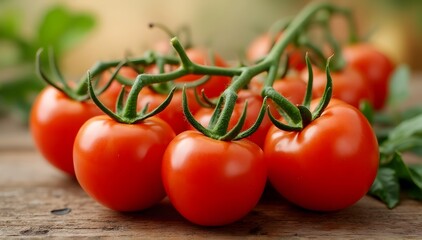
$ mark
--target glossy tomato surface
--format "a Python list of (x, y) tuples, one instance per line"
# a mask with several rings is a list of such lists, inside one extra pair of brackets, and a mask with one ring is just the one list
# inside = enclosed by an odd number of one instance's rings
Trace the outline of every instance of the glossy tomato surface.
[[(274, 126), (269, 130), (266, 140), (264, 150), (265, 158), (268, 164), (269, 181), (280, 194), (293, 203), (306, 209), (321, 211), (330, 211), (339, 210), (351, 206), (363, 197), (372, 185), (377, 172), (379, 161), (379, 155), (376, 137), (371, 126), (359, 110), (341, 101), (332, 99), (329, 105), (320, 117), (312, 122), (300, 132), (288, 132), (280, 130)], [(313, 106), (317, 103), (313, 100)]]
[(161, 167), (163, 154), (169, 142), (176, 136), (170, 126), (161, 119), (153, 117), (136, 124), (128, 124), (118, 123), (107, 116), (98, 116), (87, 121), (81, 128), (76, 138), (74, 146), (74, 163), (77, 180), (86, 193), (104, 206), (117, 211), (136, 211), (145, 209), (159, 203), (166, 195), (162, 184), (161, 173)]
[(55, 167), (72, 176), (75, 176), (72, 154), (74, 140), (80, 127), (89, 119), (94, 116), (103, 114), (99, 108), (91, 102), (79, 102), (71, 99), (53, 87), (47, 87), (39, 93), (32, 107), (30, 114), (30, 131), (36, 147), (41, 153), (45, 159)]
[(195, 131), (185, 131), (177, 136), (169, 145), (164, 156), (162, 171), (163, 181), (166, 191), (171, 202), (178, 212), (191, 222), (201, 225), (210, 226), (226, 225), (236, 221), (248, 214), (255, 207), (261, 196), (267, 179), (266, 168), (262, 150), (255, 144), (247, 140), (228, 142), (211, 139)]
[(394, 69), (394, 64), (392, 60), (385, 54), (379, 50), (375, 46), (368, 44), (355, 44), (347, 46), (343, 49), (343, 54), (348, 64), (352, 65), (354, 67), (360, 71), (367, 79), (370, 83), (371, 88), (374, 94), (374, 105), (375, 109), (382, 109), (385, 105), (388, 96), (389, 82), (390, 77)]

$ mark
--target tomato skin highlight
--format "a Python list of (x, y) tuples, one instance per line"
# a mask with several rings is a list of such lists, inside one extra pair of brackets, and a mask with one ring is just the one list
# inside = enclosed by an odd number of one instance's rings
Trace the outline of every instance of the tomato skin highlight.
[(89, 119), (92, 117), (103, 114), (97, 106), (91, 102), (79, 102), (71, 99), (63, 93), (52, 87), (48, 86), (40, 92), (35, 100), (30, 113), (30, 131), (36, 147), (47, 161), (55, 167), (60, 170), (71, 176), (75, 176), (72, 153), (74, 140), (80, 127)]
[(177, 136), (169, 145), (164, 155), (162, 170), (163, 183), (171, 203), (181, 215), (195, 224), (207, 226), (216, 226), (230, 224), (240, 219), (249, 213), (258, 202), (264, 189), (267, 177), (267, 171), (262, 150), (255, 144), (247, 140), (227, 142), (211, 139), (196, 131), (185, 131)]
[(375, 48), (375, 46), (365, 43), (346, 46), (343, 50), (343, 54), (345, 58), (347, 63), (354, 67), (358, 70), (364, 75), (365, 75), (370, 84), (370, 86), (374, 94), (374, 109), (382, 109), (385, 105), (388, 95), (389, 83), (389, 79), (391, 75), (394, 70), (394, 63), (383, 53)]
[[(306, 209), (321, 211), (333, 211), (343, 209), (352, 205), (362, 198), (370, 188), (375, 178), (378, 169), (379, 157), (377, 140), (370, 124), (359, 110), (339, 100), (332, 99), (329, 105), (320, 117), (309, 124), (306, 128), (299, 132), (287, 132), (280, 130), (274, 126), (269, 131), (265, 143), (264, 152), (268, 167), (269, 180), (276, 190), (289, 201)], [(317, 101), (313, 101), (313, 107)]]
[(159, 118), (152, 117), (135, 124), (126, 124), (118, 123), (107, 116), (98, 116), (87, 121), (81, 128), (75, 140), (74, 149), (74, 161), (76, 177), (84, 191), (98, 202), (107, 207), (116, 211), (136, 211), (146, 209), (160, 202), (166, 195), (162, 184), (161, 173), (162, 156), (169, 142), (174, 138), (175, 134), (169, 125)]

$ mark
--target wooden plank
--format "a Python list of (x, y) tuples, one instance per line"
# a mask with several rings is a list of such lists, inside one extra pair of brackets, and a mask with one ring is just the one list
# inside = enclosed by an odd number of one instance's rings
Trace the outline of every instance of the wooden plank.
[[(37, 152), (32, 151), (0, 153), (0, 237), (105, 237), (109, 238), (122, 237), (132, 238), (136, 237), (159, 238), (217, 238), (246, 237), (250, 238), (269, 237), (287, 237), (374, 238), (383, 239), (387, 238), (422, 237), (422, 205), (418, 202), (405, 198), (399, 206), (393, 210), (389, 210), (380, 202), (370, 197), (365, 197), (355, 205), (342, 211), (330, 213), (320, 213), (303, 210), (291, 205), (269, 189), (264, 195), (262, 200), (250, 214), (237, 223), (224, 227), (209, 228), (193, 225), (182, 218), (175, 210), (167, 200), (155, 207), (146, 211), (128, 214), (119, 213), (109, 210), (95, 202), (85, 194), (74, 179), (65, 176), (48, 165)], [(51, 214), (52, 210), (64, 208), (72, 209), (70, 213), (62, 215)]]

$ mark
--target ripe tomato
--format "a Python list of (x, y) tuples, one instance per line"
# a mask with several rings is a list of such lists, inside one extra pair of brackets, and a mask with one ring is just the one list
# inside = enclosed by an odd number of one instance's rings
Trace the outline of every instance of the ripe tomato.
[[(240, 90), (238, 94), (238, 98), (233, 112), (229, 124), (229, 129), (233, 128), (239, 120), (241, 116), (244, 106), (245, 102), (248, 101), (248, 105), (245, 122), (242, 130), (245, 130), (251, 127), (257, 119), (262, 105), (263, 99), (260, 95), (255, 92), (248, 90)], [(268, 116), (266, 114), (263, 120), (257, 131), (248, 137), (246, 138), (259, 145), (257, 146), (263, 147), (266, 135), (268, 130), (272, 124)], [(208, 126), (210, 120), (214, 109), (208, 108), (201, 108), (194, 116), (196, 120), (204, 126)], [(190, 129), (194, 129), (192, 126)]]
[(347, 46), (343, 49), (343, 53), (347, 63), (354, 67), (358, 70), (364, 75), (370, 83), (371, 88), (374, 94), (374, 109), (382, 109), (384, 106), (388, 96), (389, 79), (394, 69), (394, 64), (385, 54), (378, 50), (372, 45), (362, 43), (364, 44), (356, 44)]
[(201, 225), (210, 226), (226, 225), (236, 221), (248, 214), (255, 206), (259, 200), (265, 187), (267, 172), (262, 150), (255, 144), (247, 140), (231, 141), (227, 142), (211, 139), (196, 131), (185, 131), (177, 136), (169, 145), (165, 152), (162, 167), (163, 184), (170, 200), (178, 212), (191, 222)]
[[(158, 117), (167, 122), (172, 128), (176, 134), (177, 134), (190, 128), (190, 124), (186, 119), (183, 112), (182, 101), (182, 91), (177, 90), (174, 94), (172, 99), (169, 105), (161, 112), (156, 115)], [(166, 99), (167, 95), (163, 94), (156, 93), (152, 90), (146, 87), (141, 90), (139, 95), (138, 102), (138, 110), (143, 109), (148, 103), (148, 110), (150, 111), (160, 105)], [(189, 108), (193, 114), (197, 112), (200, 107), (198, 103), (194, 99), (194, 94), (193, 90), (188, 89), (186, 92), (188, 99), (193, 99), (188, 102)]]
[(94, 199), (108, 208), (118, 211), (135, 211), (145, 209), (159, 203), (166, 195), (162, 184), (161, 173), (161, 167), (163, 154), (169, 142), (174, 138), (175, 134), (169, 125), (159, 118), (151, 117), (139, 123), (133, 124), (119, 123), (104, 115), (90, 119), (82, 126), (76, 137), (73, 152), (76, 177), (84, 191)]
[[(301, 77), (297, 75), (290, 75), (280, 79), (274, 80), (273, 88), (291, 102), (296, 105), (301, 104), (304, 98), (306, 91), (307, 86), (305, 81)], [(250, 90), (257, 93), (257, 94), (261, 94), (263, 83), (262, 81), (256, 78), (253, 78), (249, 85)]]
[(288, 76), (282, 79), (274, 81), (273, 87), (274, 89), (285, 97), (291, 102), (296, 105), (297, 105), (302, 103), (305, 96), (307, 86), (305, 80), (304, 82), (301, 78), (294, 76)]
[[(339, 100), (332, 99), (330, 103), (321, 116), (312, 122), (301, 131), (297, 132), (289, 132), (283, 131), (273, 126), (269, 131), (265, 142), (264, 153), (268, 168), (269, 181), (280, 194), (293, 203), (307, 209), (321, 211), (330, 211), (339, 210), (352, 205), (364, 196), (372, 185), (378, 169), (379, 157), (377, 139), (370, 124), (359, 110)], [(317, 101), (313, 100), (311, 107), (315, 107)]]
[[(115, 110), (116, 102), (122, 86), (118, 81), (114, 80), (111, 84), (99, 97), (100, 101), (106, 106), (110, 109)], [(133, 80), (137, 77), (138, 73), (132, 68), (131, 67), (123, 66), (119, 71), (119, 75), (129, 79), (133, 79)], [(111, 74), (109, 71), (105, 71), (101, 76), (100, 80), (100, 86), (104, 85), (110, 80)]]
[(84, 122), (94, 116), (102, 114), (99, 108), (91, 102), (80, 102), (73, 100), (54, 88), (49, 86), (40, 92), (35, 101), (32, 107), (30, 115), (30, 129), (32, 137), (37, 148), (47, 161), (60, 170), (72, 176), (75, 175), (72, 155), (73, 143), (79, 129)]
[[(247, 48), (246, 57), (249, 61), (254, 62), (266, 56), (270, 51), (273, 45), (273, 40), (269, 32), (259, 36), (252, 41)], [(298, 71), (302, 70), (306, 67), (305, 54), (291, 45), (289, 45), (285, 51), (289, 56), (289, 67)], [(281, 33), (277, 38), (277, 41), (282, 35)]]
[[(335, 72), (331, 72), (331, 76), (333, 81), (333, 98), (339, 99), (359, 109), (360, 101), (366, 100), (373, 104), (374, 98), (373, 93), (369, 84), (365, 76), (360, 73), (357, 69), (350, 65), (346, 65), (346, 67), (340, 71)], [(313, 70), (314, 75), (313, 78), (313, 98), (318, 98), (322, 96), (325, 89), (326, 83), (326, 73), (314, 67)], [(303, 73), (304, 78), (302, 78), (307, 80), (308, 73), (306, 69)]]
[[(201, 92), (203, 88), (206, 96), (210, 98), (218, 97), (226, 88), (229, 84), (231, 80), (231, 77), (221, 76), (212, 76), (208, 81), (203, 84), (199, 85), (197, 88), (198, 93), (202, 93)], [(186, 49), (186, 53), (192, 62), (202, 65), (211, 65), (219, 67), (227, 67), (227, 65), (221, 57), (217, 54), (213, 55), (214, 59), (214, 63), (210, 62), (209, 58), (209, 54), (206, 50), (202, 49), (194, 48)], [(200, 79), (204, 75), (196, 75), (190, 74), (180, 78), (175, 81), (178, 82), (191, 82)]]

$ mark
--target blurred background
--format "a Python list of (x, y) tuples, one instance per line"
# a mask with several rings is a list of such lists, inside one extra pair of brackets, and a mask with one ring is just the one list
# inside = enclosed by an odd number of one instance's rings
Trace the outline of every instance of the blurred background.
[[(59, 58), (59, 65), (66, 78), (79, 78), (98, 60), (109, 60), (122, 58), (129, 53), (133, 56), (140, 56), (158, 40), (168, 38), (166, 34), (160, 30), (147, 28), (150, 21), (167, 25), (172, 30), (184, 25), (190, 26), (194, 44), (210, 47), (227, 59), (237, 59), (239, 55), (253, 38), (269, 29), (272, 23), (284, 17), (292, 17), (311, 1), (299, 0), (221, 0), (205, 1), (183, 0), (124, 0), (120, 1), (80, 0), (0, 0), (0, 116), (16, 116), (25, 122), (34, 96), (44, 86), (34, 73), (35, 52), (39, 47), (53, 46)], [(332, 0), (333, 3), (351, 8), (354, 12), (360, 35), (366, 36), (398, 63), (407, 63), (414, 72), (422, 70), (422, 1), (414, 0), (376, 0), (370, 1), (358, 0), (354, 1)], [(334, 31), (342, 32), (346, 29), (340, 27)]]

